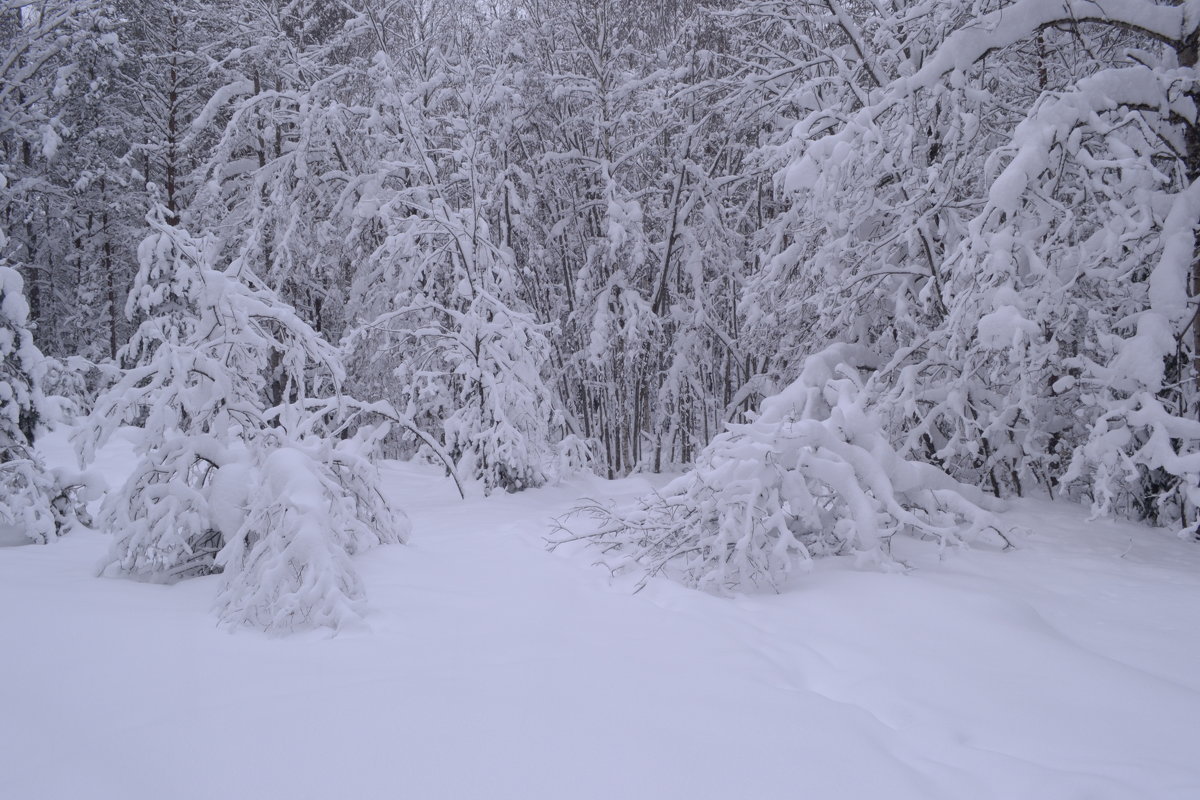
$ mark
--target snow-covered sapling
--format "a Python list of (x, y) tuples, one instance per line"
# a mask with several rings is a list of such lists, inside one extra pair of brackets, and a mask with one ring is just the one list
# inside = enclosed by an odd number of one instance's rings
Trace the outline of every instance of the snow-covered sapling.
[(342, 422), (337, 396), (342, 374), (336, 351), (237, 260), (224, 270), (214, 267), (216, 244), (167, 222), (161, 209), (150, 217), (153, 231), (140, 248), (141, 266), (127, 310), (146, 317), (123, 352), (128, 371), (95, 403), (82, 449), (85, 458), (121, 424), (138, 424), (137, 463), (124, 485), (106, 498), (99, 522), (115, 536), (108, 567), (143, 580), (166, 581), (224, 571), (220, 608), (224, 621), (281, 631), (314, 626), (338, 626), (350, 619), (364, 596), (347, 556), (375, 544), (401, 540), (407, 522), (382, 499), (376, 470), (363, 456), (378, 438), (369, 427), (332, 445)]

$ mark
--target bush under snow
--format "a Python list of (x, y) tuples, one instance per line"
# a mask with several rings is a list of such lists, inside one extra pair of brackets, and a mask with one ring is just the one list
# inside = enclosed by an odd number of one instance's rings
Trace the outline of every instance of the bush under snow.
[(600, 521), (596, 530), (577, 535), (564, 528), (554, 544), (585, 539), (602, 548), (611, 569), (640, 568), (649, 576), (664, 572), (692, 586), (718, 592), (763, 585), (777, 589), (796, 567), (823, 556), (853, 555), (866, 562), (890, 562), (892, 537), (901, 533), (933, 540), (942, 546), (958, 545), (988, 528), (1007, 543), (986, 509), (990, 500), (977, 489), (959, 483), (931, 465), (905, 460), (893, 448), (870, 409), (857, 367), (870, 365), (870, 354), (862, 348), (840, 344), (808, 359), (800, 378), (781, 393), (765, 401), (758, 417), (749, 424), (730, 425), (701, 453), (694, 468), (657, 493), (640, 499), (640, 508), (627, 512), (596, 504), (575, 509)]
[[(383, 541), (399, 541), (408, 528), (398, 522), (372, 484), (373, 467), (357, 454), (358, 441), (341, 442), (336, 447), (312, 438), (309, 442), (281, 442), (275, 448), (258, 454), (252, 469), (245, 472), (250, 482), (242, 485), (245, 511), (236, 529), (229, 532), (215, 563), (226, 575), (217, 602), (223, 622), (278, 632), (317, 627), (340, 628), (361, 616), (365, 594), (362, 583), (349, 561), (350, 556)], [(363, 493), (353, 491), (356, 483)]]

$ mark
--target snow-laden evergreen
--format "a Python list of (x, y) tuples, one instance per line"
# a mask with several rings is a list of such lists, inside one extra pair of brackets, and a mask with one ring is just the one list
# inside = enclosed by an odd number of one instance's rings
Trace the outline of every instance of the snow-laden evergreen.
[[(44, 543), (56, 536), (60, 526), (51, 503), (58, 494), (54, 479), (46, 470), (33, 444), (40, 417), (44, 410), (40, 386), (43, 357), (34, 344), (28, 326), (29, 307), (24, 294), (23, 280), (16, 270), (0, 261), (0, 526), (28, 540)], [(5, 243), (0, 232), (0, 250)]]
[(141, 266), (127, 312), (144, 318), (123, 354), (126, 373), (97, 400), (80, 443), (85, 460), (122, 425), (138, 424), (135, 446), (139, 461), (122, 488), (106, 497), (98, 522), (114, 536), (109, 567), (143, 580), (166, 581), (224, 571), (221, 613), (224, 620), (281, 630), (346, 623), (363, 594), (346, 555), (373, 545), (401, 540), (406, 527), (375, 489), (376, 473), (357, 448), (371, 438), (329, 442), (339, 407), (324, 400), (336, 395), (342, 375), (336, 352), (238, 262), (220, 270), (214, 264), (215, 244), (169, 222), (161, 206), (149, 218), (154, 231), (140, 247)]

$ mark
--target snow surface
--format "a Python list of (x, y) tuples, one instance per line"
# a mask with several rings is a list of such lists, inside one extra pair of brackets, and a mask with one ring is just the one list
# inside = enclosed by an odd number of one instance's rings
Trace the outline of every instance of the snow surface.
[(890, 574), (827, 561), (785, 593), (721, 599), (658, 580), (633, 596), (633, 577), (610, 578), (587, 549), (546, 553), (547, 520), (585, 495), (626, 500), (652, 485), (647, 479), (587, 480), (510, 495), (459, 501), (452, 484), (429, 467), (390, 465), (385, 477), (414, 523), (410, 545), (377, 548), (355, 558), (369, 595), (368, 626), (337, 635), (306, 634), (285, 638), (219, 630), (212, 609), (219, 577), (198, 578), (169, 587), (93, 576), (108, 543), (100, 534), (80, 531), (50, 545), (0, 548), (0, 798), (247, 799), (278, 798), (676, 798), (1163, 799), (1200, 797), (1200, 549), (1154, 529), (1088, 520), (1083, 509), (1040, 501), (1020, 502), (1004, 518), (1029, 529), (1016, 552), (961, 551), (938, 563), (918, 543), (902, 554), (915, 570)]

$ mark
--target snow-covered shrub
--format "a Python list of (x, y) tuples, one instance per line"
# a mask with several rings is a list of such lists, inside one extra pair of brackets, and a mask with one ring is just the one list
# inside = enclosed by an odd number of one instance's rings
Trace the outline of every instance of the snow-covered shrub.
[(139, 459), (124, 485), (104, 499), (99, 522), (114, 535), (109, 567), (140, 579), (169, 582), (185, 577), (225, 571), (220, 607), (227, 622), (256, 624), (275, 630), (342, 624), (362, 594), (347, 556), (374, 544), (399, 541), (404, 528), (378, 492), (378, 475), (363, 455), (377, 440), (371, 428), (331, 445), (345, 420), (337, 396), (341, 375), (336, 352), (237, 260), (223, 271), (214, 267), (215, 243), (166, 222), (161, 209), (149, 218), (153, 231), (140, 248), (141, 265), (127, 311), (146, 317), (121, 355), (129, 369), (96, 402), (80, 445), (85, 460), (122, 423), (142, 428), (134, 449)]
[(1095, 419), (1089, 437), (1076, 451), (1062, 480), (1067, 485), (1077, 482), (1090, 488), (1093, 512), (1103, 515), (1116, 513), (1134, 517), (1151, 518), (1175, 528), (1181, 538), (1200, 538), (1200, 423), (1168, 410), (1160, 396), (1146, 390), (1124, 397), (1112, 397)]
[(339, 628), (360, 616), (366, 593), (348, 557), (381, 542), (399, 541), (407, 530), (377, 490), (375, 468), (361, 455), (361, 439), (343, 440), (334, 445), (313, 436), (296, 441), (280, 437), (277, 446), (260, 450), (246, 476), (250, 482), (242, 486), (244, 515), (215, 560), (226, 576), (217, 602), (223, 621), (279, 632), (316, 627)]
[(40, 462), (31, 453), (25, 456), (17, 455), (15, 450), (6, 448), (0, 456), (0, 527), (10, 530), (36, 543), (45, 543), (56, 536), (59, 530), (51, 503), (55, 493), (54, 483)]
[(597, 439), (586, 439), (574, 434), (568, 434), (555, 445), (552, 472), (557, 482), (581, 474), (599, 474), (601, 466), (597, 455), (602, 449), (602, 445)]
[(942, 547), (961, 544), (986, 528), (996, 530), (983, 493), (957, 482), (931, 465), (905, 460), (893, 448), (867, 404), (869, 393), (862, 384), (858, 368), (873, 366), (874, 356), (861, 347), (837, 345), (807, 360), (800, 378), (779, 394), (765, 401), (758, 417), (748, 424), (729, 425), (701, 454), (694, 468), (657, 493), (641, 499), (639, 510), (627, 512), (596, 505), (576, 509), (599, 520), (598, 529), (577, 536), (564, 529), (557, 543), (585, 538), (615, 556), (606, 562), (615, 569), (636, 565), (650, 575), (665, 571), (692, 586), (717, 591), (765, 585), (776, 589), (796, 566), (823, 556), (851, 554), (866, 562), (888, 562), (893, 535), (904, 534), (934, 540)]

